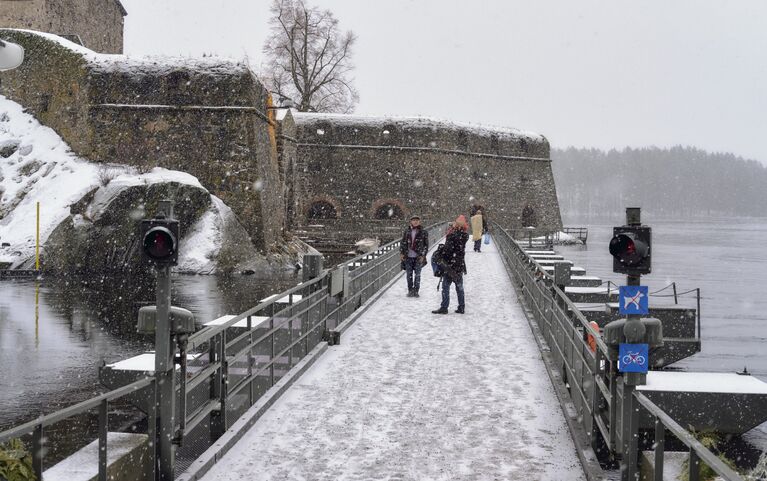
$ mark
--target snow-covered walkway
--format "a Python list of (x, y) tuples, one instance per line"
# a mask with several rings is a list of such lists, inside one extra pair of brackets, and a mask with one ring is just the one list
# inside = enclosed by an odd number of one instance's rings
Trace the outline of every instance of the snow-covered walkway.
[(556, 480), (576, 480), (584, 478), (567, 426), (524, 315), (494, 245), (484, 246), (482, 254), (473, 253), (471, 242), (467, 243), (466, 315), (457, 314), (453, 289), (449, 315), (430, 314), (440, 304), (436, 278), (425, 268), (420, 298), (407, 298), (404, 277), (379, 299), (343, 336), (342, 344), (331, 348), (243, 437), (203, 479), (208, 480)]

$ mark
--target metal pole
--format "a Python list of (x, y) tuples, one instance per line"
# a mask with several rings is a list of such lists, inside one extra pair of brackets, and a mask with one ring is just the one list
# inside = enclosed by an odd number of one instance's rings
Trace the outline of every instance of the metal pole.
[(159, 458), (159, 479), (163, 481), (172, 481), (174, 476), (174, 465), (175, 457), (173, 440), (175, 436), (174, 430), (175, 422), (174, 416), (175, 390), (173, 351), (171, 341), (170, 322), (169, 318), (171, 287), (170, 280), (170, 266), (157, 267), (157, 288), (156, 295), (157, 315), (155, 349), (155, 373), (157, 381), (157, 399), (159, 423), (157, 446)]
[(40, 202), (36, 202), (36, 234), (35, 257), (35, 270), (40, 271), (39, 249), (40, 243)]

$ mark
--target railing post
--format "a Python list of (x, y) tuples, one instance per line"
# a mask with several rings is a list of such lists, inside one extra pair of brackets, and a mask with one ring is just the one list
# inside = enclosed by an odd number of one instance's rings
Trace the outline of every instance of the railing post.
[(108, 402), (105, 398), (100, 404), (99, 411), (99, 437), (98, 441), (99, 447), (98, 477), (99, 481), (107, 481), (107, 449), (108, 427)]
[(673, 293), (674, 301), (675, 305), (678, 304), (678, 299), (676, 281), (672, 282)]
[(697, 323), (698, 337), (700, 338), (702, 337), (701, 326), (701, 303), (700, 288), (696, 288), (697, 308)]
[(37, 479), (42, 481), (43, 467), (43, 457), (45, 446), (44, 448), (43, 428), (42, 424), (36, 427), (33, 434), (32, 459), (33, 457), (33, 469)]
[(696, 452), (693, 447), (690, 447), (689, 457), (688, 476), (689, 481), (699, 481), (700, 469), (700, 460)]
[(171, 295), (170, 266), (157, 267), (157, 290), (156, 294), (157, 316), (155, 335), (155, 375), (157, 380), (156, 401), (159, 407), (159, 427), (156, 441), (159, 447), (160, 471), (160, 480), (169, 481), (174, 478), (175, 450), (173, 443), (175, 435), (175, 415), (174, 411), (176, 401), (174, 360), (173, 362), (174, 347), (172, 343), (169, 315)]
[(249, 406), (252, 406), (254, 402), (253, 381), (252, 377), (253, 373), (253, 366), (254, 362), (253, 351), (253, 339), (252, 320), (252, 316), (248, 315), (247, 318), (247, 328), (249, 333), (248, 338), (248, 366), (247, 370), (248, 386)]
[(222, 427), (223, 428), (222, 433), (228, 429), (228, 409), (227, 405), (228, 399), (228, 385), (229, 377), (228, 368), (229, 366), (227, 356), (226, 347), (227, 341), (226, 330), (223, 330), (220, 335), (221, 337), (220, 349), (221, 369), (222, 373), (221, 380), (221, 401), (220, 412)]
[(665, 440), (665, 428), (660, 419), (656, 416), (655, 421), (654, 463), (654, 480), (663, 480)]

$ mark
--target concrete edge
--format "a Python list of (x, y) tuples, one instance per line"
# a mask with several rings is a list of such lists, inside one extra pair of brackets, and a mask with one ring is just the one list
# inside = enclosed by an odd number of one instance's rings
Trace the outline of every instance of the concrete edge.
[(349, 328), (385, 293), (404, 275), (404, 271), (401, 271), (377, 292), (372, 296), (346, 319), (337, 325), (331, 332), (337, 334), (340, 344), (340, 339), (344, 332)]
[(230, 427), (218, 440), (190, 465), (186, 471), (177, 477), (177, 481), (192, 481), (200, 479), (219, 461), (224, 457), (227, 453), (266, 412), (319, 358), (328, 348), (328, 342), (321, 342), (311, 351), (279, 381), (273, 386)]
[(512, 275), (506, 260), (499, 251), (505, 269), (514, 289), (534, 338), (538, 346), (550, 380), (559, 401), (567, 425), (576, 448), (576, 453), (580, 461), (584, 474), (588, 481), (604, 481), (608, 478), (598, 461), (596, 454), (588, 441), (589, 437), (577, 419), (576, 410), (559, 374), (553, 365), (550, 354), (550, 350), (537, 325), (532, 317), (532, 312), (520, 292), (516, 280)]

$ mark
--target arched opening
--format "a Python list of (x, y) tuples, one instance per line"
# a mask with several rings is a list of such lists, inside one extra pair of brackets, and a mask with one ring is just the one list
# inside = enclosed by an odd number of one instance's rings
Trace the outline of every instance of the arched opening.
[(534, 210), (528, 203), (523, 209), (521, 215), (521, 222), (523, 227), (531, 227), (529, 226), (536, 227), (537, 223), (536, 215)]
[(311, 203), (308, 210), (307, 217), (309, 220), (324, 219), (336, 219), (338, 215), (336, 207), (330, 202), (323, 200), (319, 200)]
[(395, 203), (383, 203), (376, 208), (374, 214), (374, 218), (377, 220), (404, 219), (404, 212), (401, 206)]

